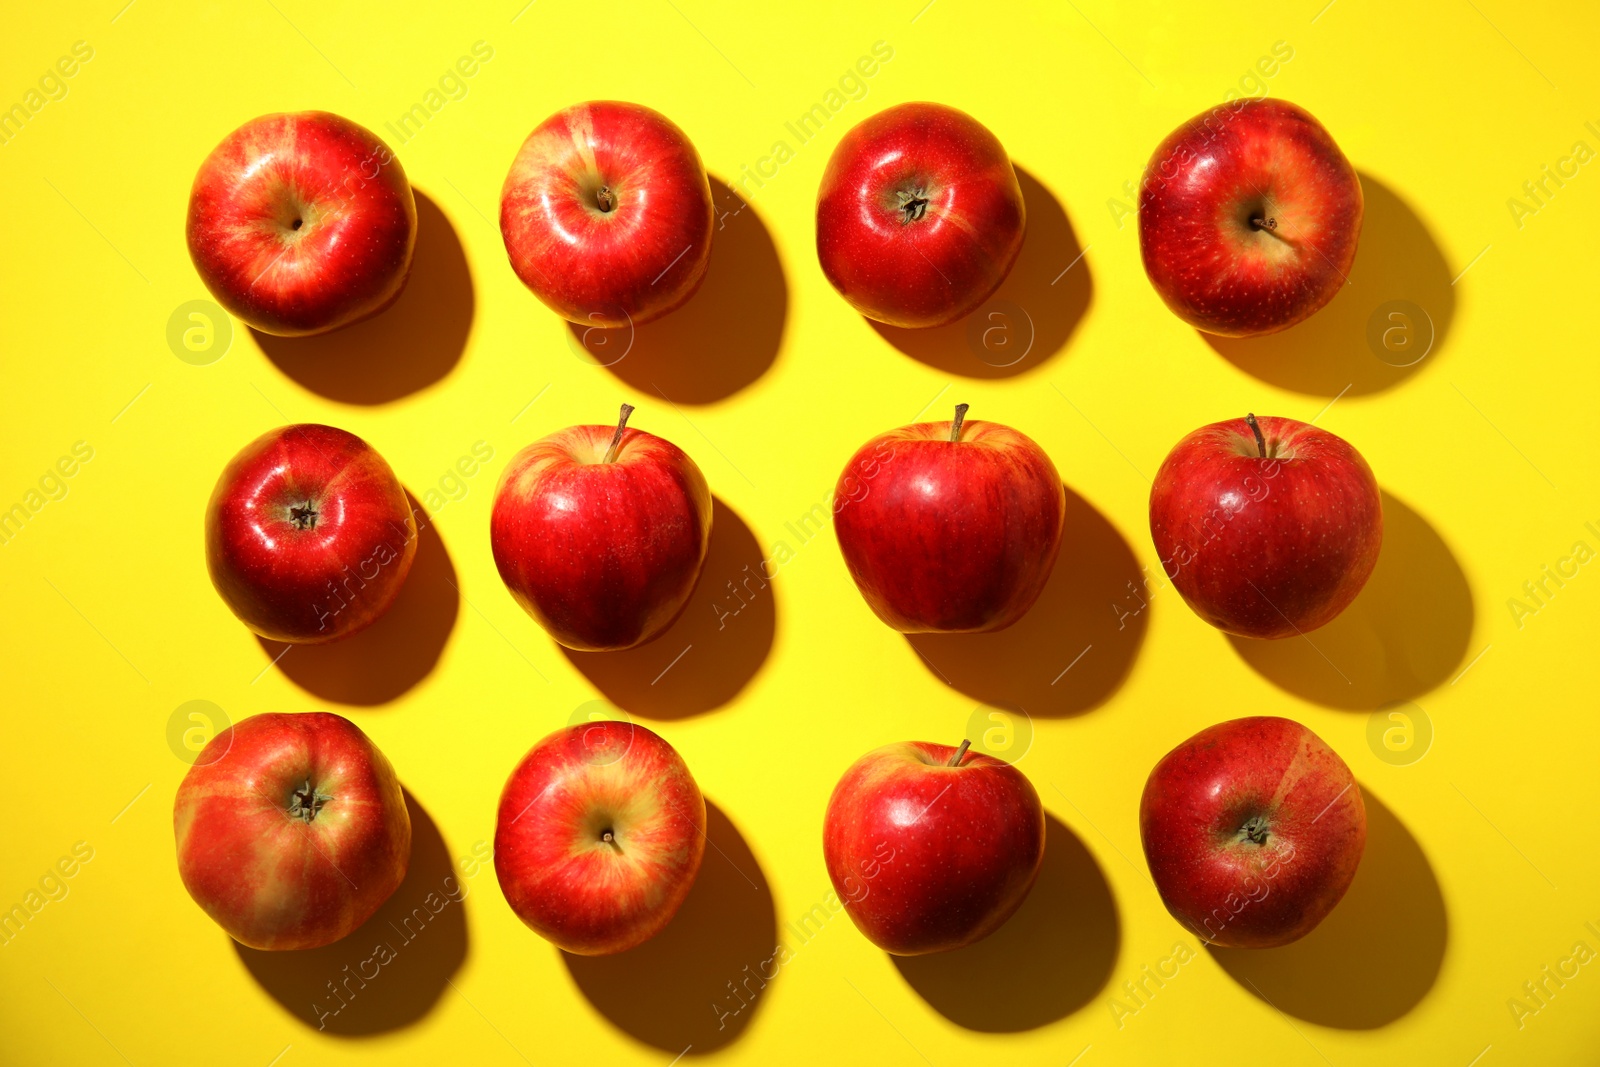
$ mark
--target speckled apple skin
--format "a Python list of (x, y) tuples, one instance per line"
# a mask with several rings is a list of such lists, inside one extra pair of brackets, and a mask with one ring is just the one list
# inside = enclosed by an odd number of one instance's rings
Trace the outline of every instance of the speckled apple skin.
[(1045, 815), (1035, 788), (1015, 766), (969, 750), (958, 767), (947, 766), (956, 748), (919, 741), (886, 745), (862, 757), (844, 774), (831, 795), (824, 822), (824, 856), (836, 894), (861, 932), (877, 946), (894, 955), (919, 955), (962, 947), (992, 934), (1024, 903), (1038, 875), (1045, 845)]
[(1370, 467), (1352, 445), (1336, 435), (1293, 419), (1262, 417), (1257, 420), (1274, 458), (1264, 458), (1245, 419), (1222, 421), (1197, 429), (1178, 443), (1157, 472), (1149, 497), (1152, 539), (1166, 574), (1190, 607), (1211, 625), (1243, 637), (1275, 639), (1301, 635), (1329, 623), (1357, 597), (1375, 567), (1382, 544), (1383, 520), (1380, 490)]
[[(1004, 148), (994, 134), (971, 116), (940, 103), (905, 103), (879, 112), (854, 127), (840, 140), (828, 162), (818, 194), (816, 218), (817, 250), (822, 272), (846, 300), (863, 316), (897, 327), (918, 328), (946, 325), (967, 315), (989, 298), (1006, 278), (1020, 251), (1025, 231), (1025, 207), (1018, 179)], [(928, 202), (920, 218), (909, 222), (898, 201), (900, 192), (918, 191)]]
[[(1282, 946), (1307, 935), (1334, 909), (1354, 879), (1366, 841), (1366, 815), (1360, 789), (1344, 761), (1312, 731), (1297, 723), (1278, 717), (1252, 717), (1221, 723), (1196, 734), (1163, 757), (1149, 776), (1140, 805), (1141, 838), (1152, 878), (1168, 910), (1188, 929), (1213, 945), (1260, 948)], [(1259, 842), (1241, 835), (1240, 827), (1253, 817), (1264, 820), (1264, 834)]]
[(497, 818), (494, 854), (495, 872), (509, 906), (529, 927), (564, 950), (579, 955), (605, 955), (633, 948), (659, 933), (675, 915), (697, 878), (706, 845), (706, 807), (702, 794), (681, 757), (671, 745), (649, 729), (628, 722), (600, 721), (575, 724), (543, 738), (519, 763), (503, 788)]
[(408, 277), (416, 239), (417, 219), (413, 194), (400, 162), (377, 136), (352, 121), (323, 111), (263, 115), (234, 130), (206, 159), (194, 179), (185, 229), (192, 262), (211, 293), (233, 316), (266, 333), (295, 336), (329, 331), (379, 312), (397, 299)]
[[(573, 322), (593, 327), (618, 328), (646, 323), (677, 308), (694, 294), (707, 272), (713, 235), (713, 206), (709, 182), (698, 153), (686, 134), (665, 116), (639, 104), (597, 100), (567, 108), (540, 123), (523, 143), (502, 186), (500, 224), (511, 266), (526, 286), (556, 313)], [(594, 194), (608, 188), (616, 201), (611, 211), (600, 211)]]
[(1030, 438), (1000, 423), (965, 421), (959, 442), (949, 441), (951, 422), (915, 424), (885, 433), (864, 445), (847, 464), (836, 486), (834, 524), (844, 561), (864, 598), (881, 621), (904, 633), (994, 631), (1010, 625), (1025, 615), (1045, 586), (1060, 549), (1065, 513), (1065, 490), (1051, 459)]
[(713, 505), (709, 488), (697, 464), (672, 442), (630, 427), (624, 430), (614, 462), (600, 462), (616, 429), (610, 426), (583, 425), (556, 432), (522, 449), (506, 468), (498, 484), (490, 522), (491, 547), (499, 573), (513, 596), (562, 646), (585, 651), (621, 650), (645, 643), (664, 632), (687, 605), (709, 549)]
[[(1225, 336), (1251, 336), (1281, 331), (1307, 318), (1329, 302), (1346, 282), (1356, 255), (1363, 214), (1363, 197), (1357, 173), (1322, 125), (1301, 107), (1270, 97), (1226, 103), (1197, 116), (1165, 138), (1146, 167), (1138, 199), (1141, 254), (1150, 281), (1172, 311), (1198, 330)], [(1270, 232), (1250, 224), (1255, 216), (1272, 223)]]

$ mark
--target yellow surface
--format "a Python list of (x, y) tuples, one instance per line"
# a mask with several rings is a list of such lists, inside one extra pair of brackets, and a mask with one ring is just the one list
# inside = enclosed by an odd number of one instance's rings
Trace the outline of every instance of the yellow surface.
[[(0, 952), (0, 1060), (10, 1063), (667, 1063), (677, 1054), (746, 1063), (1594, 1063), (1600, 1022), (1595, 686), (1600, 580), (1571, 557), (1575, 541), (1600, 550), (1594, 432), (1594, 255), (1600, 176), (1567, 156), (1600, 147), (1593, 7), (1474, 2), (1178, 5), (934, 3), (791, 5), (785, 15), (712, 2), (350, 5), (268, 0), (205, 4), (17, 5), (0, 40), (0, 96), (36, 111), (0, 150), (6, 391), (0, 506), (23, 505), (27, 522), (1, 549), (7, 709), (0, 765), (12, 813), (0, 852), (0, 903), (40, 906)], [(309, 959), (246, 961), (183, 892), (174, 864), (169, 803), (186, 768), (167, 738), (176, 708), (209, 700), (234, 720), (263, 711), (335, 709), (371, 732), (437, 830), (421, 832), (408, 909), (454, 868), (467, 893), (414, 935), (323, 1033), (301, 1020), (346, 964), (372, 972), (367, 934)], [(181, 229), (191, 175), (222, 135), (258, 113), (313, 108), (342, 112), (385, 137), (430, 203), (413, 288), (387, 321), (312, 347), (262, 346), (241, 326), (218, 362), (181, 362), (165, 339), (173, 310), (206, 294), (186, 256)], [(1363, 173), (1369, 214), (1350, 290), (1281, 342), (1216, 350), (1165, 310), (1143, 276), (1126, 191), (1161, 135), (1241, 85), (1306, 105)], [(808, 541), (794, 533), (863, 440), (961, 401), (1036, 438), (1083, 501), (1050, 594), (1018, 636), (912, 646), (865, 609), (826, 528)], [(1150, 568), (1145, 479), (1184, 432), (1247, 411), (1312, 419), (1358, 445), (1389, 494), (1390, 534), (1375, 582), (1348, 616), (1304, 643), (1238, 651), (1157, 582), (1138, 615), (1124, 585)], [(960, 335), (918, 359), (893, 347), (833, 294), (814, 263), (811, 204), (829, 150), (851, 124), (892, 103), (947, 101), (989, 124), (1028, 175), (1030, 242), (1003, 296), (1032, 317), (1037, 344), (1022, 363), (987, 377)], [(745, 180), (748, 208), (719, 188), (724, 224), (704, 294), (611, 370), (580, 361), (564, 327), (515, 281), (494, 224), (500, 182), (523, 136), (557, 107), (596, 96), (648, 102), (681, 124), (723, 182)], [(1146, 882), (1135, 817), (1145, 774), (1162, 752), (1203, 725), (1245, 713), (1284, 713), (1307, 723), (1346, 757), (1370, 797), (1373, 843), (1347, 902), (1296, 949), (1222, 961), (1177, 927)], [(1019, 699), (1034, 715), (1024, 768), (1054, 816), (1046, 874), (1027, 909), (990, 945), (901, 969), (830, 912), (819, 841), (825, 798), (850, 760), (888, 740), (959, 740), (981, 702)], [(679, 631), (627, 659), (576, 666), (516, 607), (491, 565), (486, 520), (499, 469), (528, 440), (574, 422), (609, 421), (623, 399), (641, 407), (633, 422), (688, 449), (724, 504), (706, 585)], [(662, 943), (628, 958), (570, 966), (512, 916), (483, 861), (501, 782), (529, 745), (607, 695), (677, 745), (717, 809), (702, 891)], [(201, 511), (225, 458), (272, 425), (330, 421), (370, 439), (436, 517), (401, 625), (376, 644), (272, 659), (212, 592), (202, 560)], [(1438, 341), (1415, 367), (1390, 371), (1367, 347), (1367, 317), (1388, 299), (1411, 299), (1433, 318)], [(1429, 752), (1387, 752), (1369, 713), (1395, 698)], [(772, 580), (735, 599), (725, 585), (782, 541), (790, 551)], [(425, 95), (479, 41), (493, 53), (450, 97)], [(78, 40), (93, 49), (71, 78), (26, 96)], [(893, 52), (869, 77), (826, 94), (880, 40)], [(839, 106), (808, 144), (785, 127), (817, 104)], [(93, 457), (60, 482), (40, 479), (80, 441)], [(742, 1011), (728, 985), (776, 974)], [(419, 102), (427, 121), (404, 140), (389, 127)], [(1528, 601), (1546, 566), (1575, 573)], [(1546, 164), (1569, 175), (1529, 200)], [(1249, 80), (1280, 41), (1293, 56)]]

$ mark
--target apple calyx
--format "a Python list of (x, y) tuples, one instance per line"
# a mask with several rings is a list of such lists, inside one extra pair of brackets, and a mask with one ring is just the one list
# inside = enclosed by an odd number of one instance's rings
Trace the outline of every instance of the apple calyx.
[(1257, 815), (1246, 821), (1240, 828), (1241, 842), (1247, 840), (1257, 845), (1264, 845), (1268, 836), (1267, 819), (1263, 816)]
[(316, 509), (314, 503), (308, 500), (304, 504), (290, 507), (290, 520), (297, 530), (314, 530), (320, 513)]
[(950, 767), (958, 767), (963, 759), (971, 744), (970, 739), (963, 739), (959, 746), (947, 764)]
[(335, 799), (333, 795), (321, 793), (320, 788), (313, 787), (308, 777), (302, 788), (292, 793), (287, 813), (292, 818), (300, 818), (309, 825), (327, 802)]
[(610, 463), (615, 461), (628, 419), (635, 409), (631, 404), (623, 403), (620, 409), (620, 417), (613, 437), (601, 463)]
[(969, 408), (967, 403), (956, 404), (955, 413), (950, 432), (949, 441), (953, 443), (959, 442), (965, 415)]
[(914, 190), (901, 190), (896, 192), (897, 202), (897, 208), (902, 214), (901, 223), (907, 224), (919, 221), (924, 217), (929, 201), (927, 197), (923, 195), (923, 191), (920, 187)]

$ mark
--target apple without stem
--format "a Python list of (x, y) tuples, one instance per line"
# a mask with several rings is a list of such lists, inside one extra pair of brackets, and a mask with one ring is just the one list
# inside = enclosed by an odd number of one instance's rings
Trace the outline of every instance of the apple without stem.
[(1207, 942), (1226, 947), (1261, 948), (1285, 945), (1307, 935), (1335, 907), (1351, 883), (1364, 851), (1367, 821), (1361, 793), (1346, 764), (1316, 734), (1299, 724), (1276, 716), (1231, 720), (1205, 729), (1166, 755), (1152, 771), (1143, 793), (1140, 810), (1141, 837), (1149, 869), (1165, 905), (1184, 926)]
[(245, 447), (225, 468), (212, 494), (206, 513), (207, 566), (214, 586), (235, 615), (262, 638), (289, 643), (320, 643), (344, 637), (370, 624), (394, 603), (410, 570), (417, 548), (417, 528), (405, 491), (385, 460), (367, 442), (341, 429), (317, 424), (297, 424), (269, 431)]
[(360, 927), (395, 892), (407, 873), (411, 848), (411, 823), (399, 781), (387, 759), (357, 726), (336, 714), (313, 712), (257, 714), (222, 731), (204, 748), (179, 787), (173, 811), (179, 873), (192, 898), (237, 941), (252, 948), (271, 950), (309, 949), (332, 943)]
[(588, 651), (619, 650), (641, 645), (664, 632), (688, 603), (708, 552), (712, 517), (712, 497), (699, 467), (673, 443), (625, 425), (634, 408), (624, 403), (618, 426), (571, 426), (532, 443), (514, 457), (499, 480), (491, 516), (491, 546), (500, 575), (516, 600), (564, 647)]
[(834, 150), (824, 174), (817, 200), (817, 251), (824, 275), (862, 316), (897, 327), (932, 327), (951, 323), (975, 310), (1000, 286), (1020, 253), (1025, 227), (1025, 207), (1018, 180), (1003, 146), (986, 127), (959, 110), (937, 103), (905, 103), (873, 115), (850, 130)]
[(836, 486), (834, 522), (840, 548), (850, 572), (867, 603), (882, 621), (902, 633), (995, 631), (1013, 624), (1033, 605), (1047, 582), (1060, 548), (1065, 512), (1065, 489), (1049, 457), (1031, 439), (1003, 424), (964, 420), (968, 405), (960, 404), (953, 422), (915, 424), (885, 433), (866, 443), (847, 464)]
[(970, 751), (965, 740), (959, 748), (922, 742), (895, 743), (874, 750), (855, 762), (834, 788), (824, 820), (824, 855), (834, 889), (860, 931), (877, 946), (894, 955), (917, 955), (954, 949), (978, 941), (998, 929), (1023, 903), (1038, 876), (1045, 843), (1045, 815), (1036, 791), (1024, 775), (1006, 762)]
[(1359, 453), (1341, 437), (1294, 419), (1251, 416), (1212, 424), (1190, 433), (1173, 448), (1156, 474), (1149, 501), (1152, 538), (1166, 574), (1190, 607), (1210, 624), (1238, 636), (1271, 639), (1300, 635), (1330, 622), (1359, 594), (1377, 562), (1383, 535), (1381, 497), (1373, 473)]
[(511, 265), (523, 283), (552, 310), (572, 322), (606, 328), (643, 324), (675, 309), (691, 297), (705, 277), (712, 239), (713, 208), (709, 182), (697, 151), (683, 131), (659, 113), (637, 104), (597, 101), (565, 108), (536, 127), (518, 152), (502, 188), (500, 226)]
[(494, 848), (495, 871), (508, 904), (529, 927), (565, 951), (581, 955), (602, 955), (628, 950), (655, 936), (672, 919), (694, 883), (706, 848), (706, 807), (699, 789), (676, 749), (652, 731), (624, 721), (578, 723), (545, 737), (518, 764), (504, 788), (499, 805)]
[(337, 115), (314, 111), (261, 116), (236, 129), (207, 157), (194, 180), (188, 209), (187, 241), (193, 263), (209, 291), (231, 314), (264, 333), (292, 336), (329, 331), (380, 311), (398, 298), (409, 273), (418, 225), (413, 195), (403, 169), (386, 145), (368, 130)]
[(1250, 336), (1277, 332), (1303, 320), (1328, 303), (1344, 285), (1355, 257), (1363, 213), (1362, 189), (1355, 170), (1320, 123), (1297, 105), (1274, 99), (1248, 99), (1215, 107), (1180, 127), (1158, 146), (1145, 172), (1139, 198), (1139, 232), (1144, 265), (1152, 284), (1172, 311), (1198, 330), (1225, 336)]

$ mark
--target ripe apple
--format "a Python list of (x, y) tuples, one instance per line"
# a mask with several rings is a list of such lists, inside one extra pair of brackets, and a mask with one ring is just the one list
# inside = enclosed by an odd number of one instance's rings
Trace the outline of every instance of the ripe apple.
[(179, 787), (173, 811), (179, 873), (192, 898), (237, 941), (255, 949), (283, 950), (315, 948), (337, 941), (361, 926), (403, 882), (410, 861), (412, 830), (401, 786), (389, 761), (357, 726), (335, 713), (259, 713), (219, 733), (202, 751)]
[(1141, 836), (1148, 865), (1161, 898), (1175, 918), (1203, 940), (1219, 946), (1251, 948), (1279, 947), (1304, 937), (1336, 906), (1354, 878), (1366, 840), (1366, 816), (1360, 790), (1345, 762), (1310, 729), (1278, 717), (1250, 717), (1210, 726), (1172, 750), (1154, 767), (1144, 789), (1140, 809)]
[(349, 120), (323, 111), (259, 116), (235, 130), (206, 158), (194, 180), (187, 214), (187, 241), (192, 261), (209, 291), (231, 314), (264, 333), (293, 336), (326, 332), (379, 312), (396, 299), (406, 283), (416, 238), (417, 218), (412, 191), (400, 163), (376, 135)]
[(920, 423), (883, 433), (863, 446), (847, 464), (836, 486), (834, 522), (840, 548), (851, 574), (867, 603), (882, 621), (902, 633), (995, 631), (1015, 623), (1033, 605), (1046, 583), (1060, 549), (1065, 511), (1064, 485), (1048, 456), (1030, 438), (1003, 424), (964, 420), (968, 405), (959, 404), (952, 422)]
[(524, 923), (563, 950), (577, 955), (605, 955), (633, 948), (659, 933), (675, 914), (696, 880), (706, 844), (706, 805), (697, 785), (678, 752), (656, 733), (625, 721), (582, 722), (550, 734), (533, 747), (514, 769), (499, 800), (494, 849), (495, 872), (507, 902)]
[(1322, 125), (1299, 106), (1277, 99), (1253, 98), (1217, 106), (1180, 127), (1159, 144), (1145, 172), (1139, 196), (1139, 231), (1144, 266), (1153, 285), (1172, 312), (1199, 330), (1223, 336), (1250, 336), (1277, 332), (1304, 320), (1329, 302), (1346, 282), (1356, 253), (1363, 215), (1362, 189), (1356, 172)]
[(836, 894), (861, 932), (877, 946), (894, 955), (918, 955), (963, 947), (994, 933), (1022, 904), (1035, 882), (1042, 861), (1046, 830), (1044, 812), (1035, 788), (1015, 767), (996, 758), (968, 751), (968, 740), (958, 748), (919, 741), (881, 746), (855, 762), (836, 785), (825, 813), (824, 856)]
[(1150, 519), (1153, 541), (1166, 573), (1188, 605), (1207, 622), (1229, 633), (1252, 638), (1282, 638), (1307, 632), (1330, 622), (1358, 595), (1376, 564), (1384, 532), (1381, 499), (1374, 475), (1361, 455), (1347, 442), (1331, 433), (1293, 419), (1251, 416), (1212, 424), (1190, 433), (1173, 448), (1158, 471), (1150, 494)]
[(502, 186), (500, 226), (512, 267), (526, 286), (556, 313), (575, 323), (604, 328), (641, 324), (665, 315), (691, 298), (706, 274), (712, 238), (713, 208), (708, 178), (696, 149), (682, 130), (661, 114), (637, 104), (598, 100), (565, 108), (535, 127), (520, 149)]
[(493, 555), (501, 577), (518, 603), (564, 647), (587, 651), (621, 650), (642, 644), (664, 633), (688, 602), (707, 556), (712, 518), (712, 499), (703, 475), (692, 459), (671, 442), (625, 425), (634, 407), (623, 403), (618, 426), (582, 425), (555, 432), (526, 447), (511, 460), (500, 478), (492, 510), (490, 530)]
[(1025, 206), (1018, 180), (1002, 144), (986, 127), (959, 110), (937, 103), (904, 103), (875, 114), (848, 131), (836, 147), (826, 167), (817, 199), (817, 251), (824, 275), (861, 315), (893, 326), (913, 328), (947, 325), (971, 313), (999, 288), (1020, 253), (1025, 227)]
[(391, 468), (369, 444), (349, 432), (325, 425), (299, 424), (274, 429), (253, 440), (228, 463), (211, 495), (206, 514), (207, 565), (214, 587), (237, 617), (260, 636), (284, 643), (322, 643), (344, 637), (370, 624), (393, 604), (410, 570), (417, 548), (417, 529), (407, 496)]

